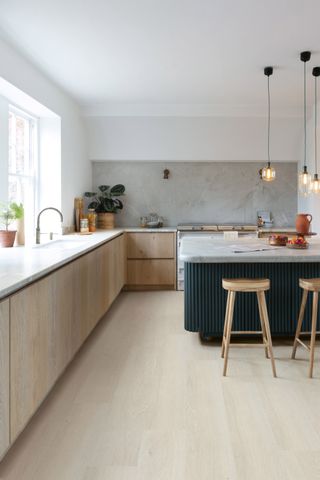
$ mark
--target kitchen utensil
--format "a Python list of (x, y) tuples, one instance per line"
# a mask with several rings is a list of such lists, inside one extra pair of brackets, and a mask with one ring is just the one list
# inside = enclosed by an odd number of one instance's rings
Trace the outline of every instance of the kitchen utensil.
[(148, 221), (147, 223), (147, 227), (152, 228), (158, 228), (159, 226), (159, 221)]

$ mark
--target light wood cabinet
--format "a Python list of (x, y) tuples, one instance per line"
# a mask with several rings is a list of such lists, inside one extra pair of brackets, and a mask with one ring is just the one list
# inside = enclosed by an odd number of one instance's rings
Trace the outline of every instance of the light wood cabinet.
[(127, 280), (126, 289), (131, 290), (164, 289), (176, 289), (176, 237), (175, 233), (167, 232), (159, 233), (142, 232), (140, 233), (127, 233)]
[(77, 332), (73, 330), (73, 262), (19, 292), (10, 298), (10, 319), (11, 403), (11, 440), (15, 439), (47, 394), (73, 355), (73, 333), (77, 336)]
[(173, 233), (152, 233), (147, 232), (143, 233), (129, 233), (127, 236), (127, 259), (151, 259), (149, 258), (163, 259), (174, 258), (175, 254), (175, 239)]
[(149, 286), (153, 285), (166, 286), (169, 288), (173, 286), (175, 282), (175, 263), (170, 259), (147, 259), (145, 260), (128, 260), (128, 284), (133, 285), (142, 285)]
[(108, 296), (107, 298), (109, 307), (120, 292), (124, 286), (126, 282), (126, 241), (125, 234), (121, 236), (116, 238), (115, 241), (106, 244), (107, 249), (108, 249), (104, 258), (107, 259), (107, 263), (106, 267), (108, 286), (107, 285)]
[(9, 416), (9, 300), (0, 301), (0, 459), (9, 447), (10, 442), (9, 423), (10, 425)]
[(125, 282), (125, 240), (123, 235), (106, 243), (27, 287), (10, 297), (10, 396), (11, 440), (17, 437), (89, 334), (120, 292)]
[(92, 329), (98, 314), (98, 307), (96, 303), (97, 281), (97, 274), (98, 270), (97, 261), (97, 252), (95, 250), (82, 256), (74, 262), (74, 296), (73, 301), (74, 309), (73, 324), (75, 349), (79, 348)]

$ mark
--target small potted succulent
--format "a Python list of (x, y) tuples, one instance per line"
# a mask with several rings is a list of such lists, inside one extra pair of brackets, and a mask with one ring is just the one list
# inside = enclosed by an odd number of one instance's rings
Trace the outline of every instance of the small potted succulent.
[(103, 229), (110, 229), (114, 228), (115, 224), (115, 215), (118, 211), (123, 209), (123, 204), (117, 197), (124, 195), (125, 189), (124, 185), (118, 184), (112, 187), (105, 185), (98, 186), (99, 192), (85, 192), (84, 196), (91, 199), (87, 209), (94, 209), (97, 214), (98, 218), (98, 228)]
[(22, 204), (18, 204), (14, 202), (7, 204), (2, 204), (0, 207), (0, 224), (4, 225), (5, 229), (0, 231), (0, 247), (12, 247), (14, 243), (16, 235), (16, 230), (9, 230), (9, 225), (13, 222), (17, 220), (22, 219), (24, 215), (24, 210)]

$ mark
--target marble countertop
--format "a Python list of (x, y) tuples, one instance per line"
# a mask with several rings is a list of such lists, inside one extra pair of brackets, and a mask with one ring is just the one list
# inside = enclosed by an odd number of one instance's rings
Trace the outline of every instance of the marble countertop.
[(296, 228), (293, 226), (289, 227), (273, 226), (271, 227), (258, 227), (259, 232), (264, 233), (294, 233), (296, 232)]
[(220, 240), (207, 236), (206, 238), (196, 237), (187, 237), (182, 240), (180, 255), (180, 259), (185, 262), (198, 263), (275, 263), (320, 262), (320, 239), (311, 239), (309, 243), (309, 248), (305, 250), (297, 250), (284, 247), (275, 247), (269, 246), (267, 239), (248, 239), (226, 240)]
[(9, 248), (0, 248), (0, 299), (4, 298), (67, 263), (125, 232), (150, 232), (154, 233), (169, 232), (176, 232), (176, 227), (149, 228), (132, 227), (126, 228), (118, 228), (111, 230), (99, 230), (91, 235), (87, 235), (71, 234), (62, 236), (55, 240), (39, 245)]
[(138, 232), (157, 233), (170, 233), (175, 232), (177, 231), (177, 227), (161, 227), (157, 228), (137, 227), (125, 227), (122, 229), (126, 232), (130, 232), (135, 233), (135, 232), (140, 233)]
[(118, 236), (124, 232), (124, 228), (111, 230), (98, 231), (90, 235), (84, 235), (74, 234), (62, 236), (58, 239), (41, 245), (21, 247), (5, 248), (0, 248), (0, 300), (32, 282), (102, 244)]

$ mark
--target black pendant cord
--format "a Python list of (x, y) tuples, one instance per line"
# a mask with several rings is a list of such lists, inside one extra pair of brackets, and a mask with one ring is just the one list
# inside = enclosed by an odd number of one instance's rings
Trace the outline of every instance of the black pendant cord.
[(268, 168), (270, 168), (270, 78), (268, 75), (267, 79), (268, 91), (268, 136), (267, 140), (268, 144)]
[(307, 167), (306, 163), (307, 149), (307, 130), (306, 119), (307, 115), (306, 108), (306, 62), (304, 62), (304, 171), (306, 171)]
[(314, 149), (315, 155), (315, 174), (318, 175), (317, 158), (317, 78), (315, 75), (315, 89), (314, 93), (315, 101), (315, 126), (314, 135), (315, 145)]

